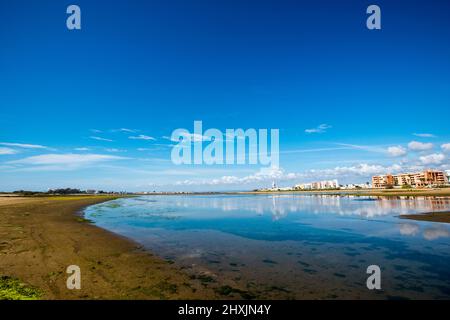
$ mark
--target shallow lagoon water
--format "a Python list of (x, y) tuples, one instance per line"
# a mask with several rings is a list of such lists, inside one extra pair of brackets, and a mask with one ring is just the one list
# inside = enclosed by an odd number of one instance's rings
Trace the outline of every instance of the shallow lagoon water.
[[(288, 194), (274, 195), (202, 195), (148, 196), (120, 199), (92, 206), (86, 209), (85, 216), (97, 225), (138, 242), (151, 251), (176, 264), (203, 283), (230, 297), (259, 298), (386, 299), (420, 298), (427, 299), (450, 299), (450, 226), (446, 224), (399, 219), (399, 215), (406, 214), (450, 210), (450, 198), (389, 198)], [(366, 286), (366, 270), (369, 265), (379, 265), (382, 271), (381, 290), (368, 290)]]

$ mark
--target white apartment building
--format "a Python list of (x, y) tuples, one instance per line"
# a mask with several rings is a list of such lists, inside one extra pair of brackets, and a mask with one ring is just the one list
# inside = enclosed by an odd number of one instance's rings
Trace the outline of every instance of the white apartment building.
[(338, 180), (334, 179), (335, 180), (330, 180), (315, 182), (302, 184), (298, 184), (294, 186), (294, 189), (299, 190), (316, 190), (331, 189), (335, 189), (339, 188), (339, 185)]

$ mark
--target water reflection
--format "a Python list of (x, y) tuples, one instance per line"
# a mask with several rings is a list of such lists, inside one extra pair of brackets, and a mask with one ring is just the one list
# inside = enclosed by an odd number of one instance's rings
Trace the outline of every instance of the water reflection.
[(439, 227), (431, 227), (426, 229), (423, 234), (425, 239), (430, 240), (434, 240), (440, 238), (445, 238), (450, 236), (450, 234), (449, 230), (442, 226), (437, 226)]
[[(194, 276), (198, 276), (236, 287), (242, 292), (263, 298), (378, 298), (382, 297), (433, 298), (450, 298), (450, 225), (423, 221), (404, 220), (397, 216), (404, 214), (444, 211), (450, 211), (450, 199), (426, 197), (410, 198), (403, 197), (393, 198), (285, 194), (276, 195), (150, 196), (117, 200), (89, 207), (86, 211), (86, 216), (100, 226), (139, 242), (156, 253), (174, 262)], [(376, 294), (365, 288), (366, 267), (371, 264), (382, 265), (385, 286), (382, 293)]]
[(419, 227), (417, 224), (411, 223), (401, 223), (399, 226), (400, 235), (401, 234), (407, 236), (416, 236), (419, 231)]
[(224, 212), (241, 211), (247, 211), (254, 212), (260, 215), (267, 214), (271, 214), (274, 220), (282, 219), (292, 212), (307, 212), (317, 214), (335, 214), (345, 216), (349, 215), (358, 216), (366, 218), (373, 218), (379, 216), (443, 211), (450, 210), (450, 198), (422, 197), (371, 197), (349, 196), (315, 195), (310, 196), (294, 195), (275, 195), (261, 196), (257, 196), (218, 196), (214, 197), (206, 196), (185, 196), (177, 197), (170, 202), (177, 207), (188, 208), (216, 209)]
[(422, 232), (423, 239), (430, 241), (435, 240), (441, 238), (446, 238), (450, 237), (450, 232), (446, 226), (427, 227), (420, 231), (420, 228), (418, 224), (410, 223), (400, 223), (399, 228), (400, 234), (404, 236), (417, 236)]

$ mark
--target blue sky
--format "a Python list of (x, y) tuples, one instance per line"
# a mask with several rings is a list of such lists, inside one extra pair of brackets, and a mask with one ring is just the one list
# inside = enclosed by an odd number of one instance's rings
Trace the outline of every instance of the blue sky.
[[(445, 1), (256, 1), (48, 1), (28, 1), (0, 2), (0, 146), (0, 190), (32, 189), (37, 190), (60, 187), (99, 188), (111, 190), (217, 190), (246, 189), (270, 185), (274, 177), (281, 185), (335, 178), (342, 183), (365, 182), (375, 173), (433, 168), (449, 169), (450, 67), (450, 4)], [(269, 169), (256, 165), (175, 166), (169, 157), (173, 144), (167, 137), (177, 128), (193, 129), (193, 120), (201, 120), (205, 128), (280, 129), (280, 167)], [(366, 28), (366, 7), (374, 3), (382, 8), (382, 30), (371, 31)], [(69, 4), (79, 4), (82, 14), (82, 30), (70, 31), (66, 28), (66, 9)]]

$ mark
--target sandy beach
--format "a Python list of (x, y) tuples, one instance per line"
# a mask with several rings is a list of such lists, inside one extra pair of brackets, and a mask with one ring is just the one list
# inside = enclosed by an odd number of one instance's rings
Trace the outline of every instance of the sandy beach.
[[(15, 279), (26, 285), (36, 289), (40, 299), (207, 299), (215, 297), (214, 291), (203, 286), (200, 282), (192, 279), (169, 263), (144, 250), (137, 244), (95, 226), (84, 220), (78, 213), (86, 206), (113, 199), (115, 197), (103, 196), (62, 196), (38, 198), (0, 197), (0, 280)], [(67, 290), (66, 285), (67, 275), (66, 268), (70, 265), (78, 265), (81, 269), (82, 290)], [(0, 282), (0, 292), (3, 287)]]

